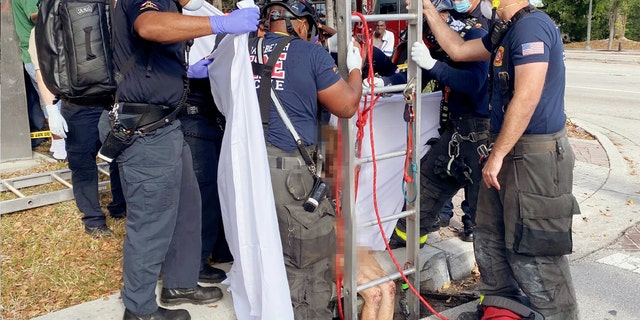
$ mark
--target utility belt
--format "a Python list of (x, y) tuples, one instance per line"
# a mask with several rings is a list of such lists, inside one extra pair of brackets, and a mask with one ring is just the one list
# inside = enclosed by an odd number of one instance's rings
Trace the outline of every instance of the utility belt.
[(451, 117), (451, 124), (454, 132), (454, 136), (460, 142), (466, 141), (471, 142), (476, 142), (489, 139), (491, 136), (489, 129), (489, 119), (472, 115), (464, 115), (456, 117)]
[(217, 120), (219, 119), (223, 121), (224, 117), (219, 111), (215, 105), (210, 106), (206, 107), (194, 105), (189, 103), (185, 103), (179, 113), (178, 118), (187, 116), (200, 115), (212, 120)]
[(299, 169), (305, 167), (302, 159), (298, 157), (283, 157), (269, 156), (268, 159), (269, 167), (284, 170), (294, 170)]
[[(523, 134), (506, 156), (515, 159), (522, 158), (523, 155), (529, 153), (535, 153), (556, 152), (561, 158), (565, 151), (563, 140), (567, 140), (566, 128), (551, 134), (542, 134), (524, 135)], [(482, 160), (489, 156), (490, 152), (497, 137), (494, 133), (491, 138), (491, 142), (487, 145), (480, 145), (478, 148), (478, 152)]]
[(169, 124), (175, 120), (177, 115), (173, 111), (177, 108), (161, 105), (138, 103), (120, 102), (117, 104), (118, 114), (127, 116), (119, 116), (120, 123), (126, 128), (135, 131), (145, 128), (141, 133), (148, 133)]
[[(276, 147), (268, 143), (267, 144), (267, 149), (269, 154), (268, 159), (269, 167), (284, 170), (294, 170), (303, 168), (307, 168), (304, 160), (297, 150), (292, 151), (290, 156), (287, 152), (283, 151)], [(316, 145), (306, 146), (307, 150), (312, 157), (316, 154)]]
[(565, 151), (561, 140), (566, 139), (566, 129), (563, 129), (555, 133), (550, 134), (528, 135), (523, 135), (514, 146), (507, 155), (507, 157), (520, 158), (525, 154), (530, 153), (535, 153), (556, 152), (561, 156)]

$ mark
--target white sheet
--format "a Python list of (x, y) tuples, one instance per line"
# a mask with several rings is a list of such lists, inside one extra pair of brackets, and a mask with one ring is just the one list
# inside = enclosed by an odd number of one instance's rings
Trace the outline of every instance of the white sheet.
[[(391, 97), (379, 99), (375, 105), (373, 111), (374, 147), (377, 155), (404, 150), (406, 149), (406, 123), (403, 119), (403, 115), (405, 103), (402, 95), (395, 95)], [(398, 157), (377, 162), (377, 200), (381, 218), (401, 212), (405, 200), (402, 189), (403, 174), (405, 157)], [(361, 164), (358, 191), (358, 197), (355, 205), (357, 225), (361, 226), (368, 222), (376, 220), (373, 202), (373, 163)], [(422, 94), (421, 135), (421, 142), (420, 157), (416, 157), (415, 162), (427, 153), (428, 148), (425, 144), (429, 138), (439, 136), (437, 130), (439, 126), (439, 108), (441, 97), (441, 92)], [(358, 227), (357, 240), (358, 245), (368, 247), (373, 250), (384, 250), (385, 246), (378, 225), (366, 227)], [(371, 156), (371, 145), (369, 137), (370, 124), (365, 129), (362, 145), (362, 157)], [(383, 227), (386, 237), (390, 237), (396, 222), (395, 221), (383, 223)]]
[[(259, 109), (248, 52), (248, 34), (234, 36), (230, 35), (223, 39), (214, 53), (214, 61), (209, 67), (210, 79), (215, 102), (226, 118), (226, 126), (221, 153), (218, 176), (219, 189), (225, 233), (234, 261), (225, 283), (229, 284), (229, 290), (232, 294), (237, 319), (293, 319), (293, 314), (279, 234)], [(245, 5), (254, 5), (252, 1), (245, 1)]]

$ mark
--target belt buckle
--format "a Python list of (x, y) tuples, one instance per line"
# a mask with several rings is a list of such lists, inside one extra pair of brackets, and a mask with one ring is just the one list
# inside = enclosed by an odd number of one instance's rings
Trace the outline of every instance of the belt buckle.
[(199, 113), (198, 107), (193, 105), (187, 105), (186, 107), (186, 111), (188, 115), (194, 115)]

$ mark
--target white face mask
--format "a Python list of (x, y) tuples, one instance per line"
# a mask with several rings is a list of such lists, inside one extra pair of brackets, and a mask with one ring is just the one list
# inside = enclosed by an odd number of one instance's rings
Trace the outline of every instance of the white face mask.
[(491, 19), (492, 15), (492, 5), (490, 1), (488, 1), (482, 0), (480, 4), (481, 11), (483, 16), (488, 19)]
[(184, 10), (193, 11), (197, 10), (201, 8), (204, 2), (204, 0), (189, 0), (183, 7)]

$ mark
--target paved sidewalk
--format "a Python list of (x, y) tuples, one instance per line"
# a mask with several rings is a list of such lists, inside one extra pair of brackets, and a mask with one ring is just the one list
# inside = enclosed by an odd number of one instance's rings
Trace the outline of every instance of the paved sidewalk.
[[(574, 218), (574, 238), (575, 254), (571, 256), (572, 260), (583, 256), (610, 242), (602, 241), (601, 237), (593, 241), (587, 222), (591, 219), (598, 220), (601, 210), (612, 210), (610, 201), (602, 200), (603, 192), (611, 182), (611, 177), (623, 173), (624, 161), (611, 142), (603, 135), (583, 127), (586, 130), (598, 138), (597, 140), (569, 139), (576, 155), (576, 166), (574, 172), (574, 193), (581, 205), (582, 215)], [(473, 266), (472, 247), (470, 243), (464, 243), (455, 237), (447, 240), (430, 239), (431, 246), (427, 246), (420, 254), (425, 255), (424, 277), (432, 280), (428, 286), (439, 286), (438, 281), (445, 281), (466, 275)], [(35, 318), (37, 320), (98, 319), (102, 320), (121, 319), (124, 309), (117, 292), (109, 296)], [(226, 285), (219, 285), (225, 292), (224, 298), (219, 302), (203, 306), (187, 305), (179, 306), (189, 310), (193, 320), (207, 319), (226, 320), (235, 319), (231, 294), (226, 291)], [(441, 314), (453, 319), (462, 311), (473, 310), (477, 302), (473, 301), (464, 305), (447, 310)], [(386, 262), (387, 258), (382, 254), (378, 259), (389, 268), (393, 267)], [(629, 233), (630, 240), (640, 238), (637, 228), (635, 233)], [(231, 265), (221, 265), (223, 269), (228, 269)], [(425, 319), (437, 319), (433, 316)], [(443, 250), (442, 254), (437, 250)]]

